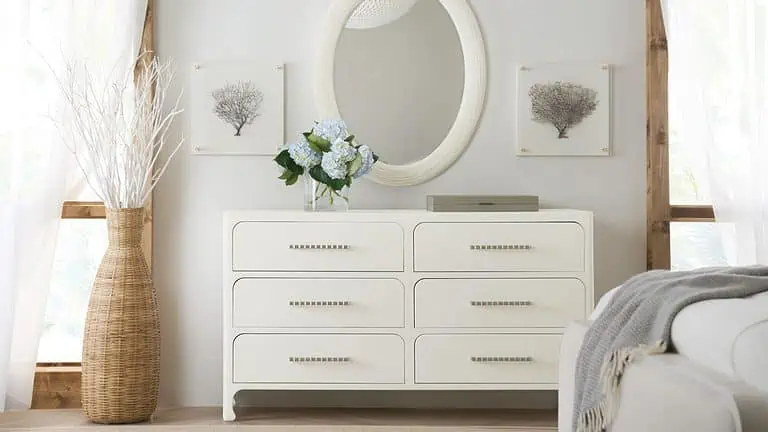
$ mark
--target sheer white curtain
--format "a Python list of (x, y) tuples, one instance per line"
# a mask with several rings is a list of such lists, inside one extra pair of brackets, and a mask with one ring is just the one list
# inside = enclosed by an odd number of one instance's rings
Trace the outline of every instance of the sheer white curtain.
[(1, 0), (0, 5), (0, 102), (0, 410), (29, 408), (31, 400), (33, 379), (53, 261), (62, 202), (75, 196), (83, 184), (73, 157), (59, 139), (59, 133), (54, 125), (57, 120), (66, 127), (60, 93), (54, 77), (61, 74), (65, 63), (86, 62), (92, 74), (105, 78), (117, 68), (128, 68), (139, 49), (147, 0)]
[(706, 171), (709, 193), (723, 233), (729, 262), (741, 265), (768, 264), (768, 0), (662, 0), (670, 55), (670, 116), (681, 141), (686, 147), (700, 149), (702, 168)]

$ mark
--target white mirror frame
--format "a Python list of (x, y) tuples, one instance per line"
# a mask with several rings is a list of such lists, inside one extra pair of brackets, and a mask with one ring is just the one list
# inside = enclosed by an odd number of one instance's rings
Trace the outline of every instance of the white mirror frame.
[[(479, 24), (467, 0), (439, 0), (450, 16), (459, 36), (464, 58), (464, 90), (460, 106), (454, 123), (441, 144), (431, 153), (423, 159), (404, 165), (392, 165), (381, 162), (376, 163), (368, 177), (378, 183), (391, 186), (411, 186), (426, 182), (440, 175), (457, 161), (471, 142), (484, 108), (487, 86), (487, 73), (485, 44)], [(320, 118), (341, 118), (334, 87), (334, 71), (336, 46), (350, 16), (364, 0), (334, 0), (325, 23), (325, 30), (321, 36), (315, 74), (315, 98)]]

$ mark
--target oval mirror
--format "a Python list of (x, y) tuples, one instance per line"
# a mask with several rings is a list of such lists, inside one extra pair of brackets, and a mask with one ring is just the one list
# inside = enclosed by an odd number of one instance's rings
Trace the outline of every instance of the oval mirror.
[(486, 86), (485, 50), (479, 27), (467, 0), (399, 0), (388, 7), (388, 2), (379, 0), (336, 0), (331, 9), (320, 50), (315, 87), (320, 114), (324, 118), (343, 118), (359, 141), (368, 145), (381, 157), (370, 176), (375, 182), (395, 186), (406, 186), (422, 183), (439, 175), (457, 160), (470, 142), (483, 108)]

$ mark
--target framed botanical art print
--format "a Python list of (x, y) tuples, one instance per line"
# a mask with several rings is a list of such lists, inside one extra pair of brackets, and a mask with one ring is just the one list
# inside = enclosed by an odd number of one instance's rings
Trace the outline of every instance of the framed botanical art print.
[(204, 155), (275, 155), (278, 147), (284, 143), (284, 65), (244, 61), (220, 61), (195, 64), (192, 72), (190, 109), (192, 153)]
[(609, 65), (577, 63), (550, 63), (518, 67), (517, 110), (517, 156), (609, 156), (611, 152), (611, 69)]

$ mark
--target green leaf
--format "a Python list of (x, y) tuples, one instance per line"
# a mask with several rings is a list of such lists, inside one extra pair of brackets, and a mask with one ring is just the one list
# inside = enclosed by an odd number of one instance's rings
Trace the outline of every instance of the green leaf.
[(362, 156), (358, 153), (355, 158), (355, 159), (350, 162), (349, 164), (348, 171), (350, 174), (354, 174), (361, 168), (362, 164)]
[(288, 168), (288, 163), (293, 162), (290, 156), (290, 154), (288, 150), (282, 150), (274, 159), (274, 161), (280, 166), (286, 168)]
[(318, 145), (317, 144), (310, 141), (309, 143), (309, 147), (314, 151), (319, 153), (323, 153), (323, 149)]
[(310, 176), (315, 180), (323, 184), (330, 185), (330, 183), (333, 179), (323, 170), (321, 166), (315, 166), (309, 170)]
[(274, 159), (277, 164), (282, 167), (294, 174), (299, 175), (304, 174), (304, 168), (295, 163), (291, 157), (288, 150), (283, 150)]
[(322, 152), (329, 152), (331, 147), (331, 143), (327, 140), (311, 133), (307, 139), (314, 150), (316, 148), (320, 149), (315, 151)]
[(312, 135), (312, 131), (308, 132), (305, 132), (301, 134), (307, 139)]
[(345, 185), (349, 187), (351, 187), (353, 178), (350, 176), (348, 176), (345, 180)]
[(285, 182), (287, 186), (291, 186), (295, 184), (298, 180), (300, 176), (295, 174), (285, 180)]
[(374, 163), (378, 162), (379, 158), (380, 160), (379, 156), (374, 153), (373, 156)]
[(320, 166), (316, 166), (310, 169), (309, 173), (312, 178), (317, 181), (328, 186), (335, 191), (343, 189), (346, 185), (346, 179), (334, 179), (329, 176)]
[(352, 143), (354, 141), (355, 137), (355, 135), (351, 135), (344, 140), (345, 141), (349, 143)]
[(330, 185), (329, 186), (335, 191), (339, 191), (343, 189), (347, 184), (346, 179), (333, 179)]
[(293, 176), (295, 174), (286, 168), (281, 175), (278, 178), (282, 180), (286, 180)]

